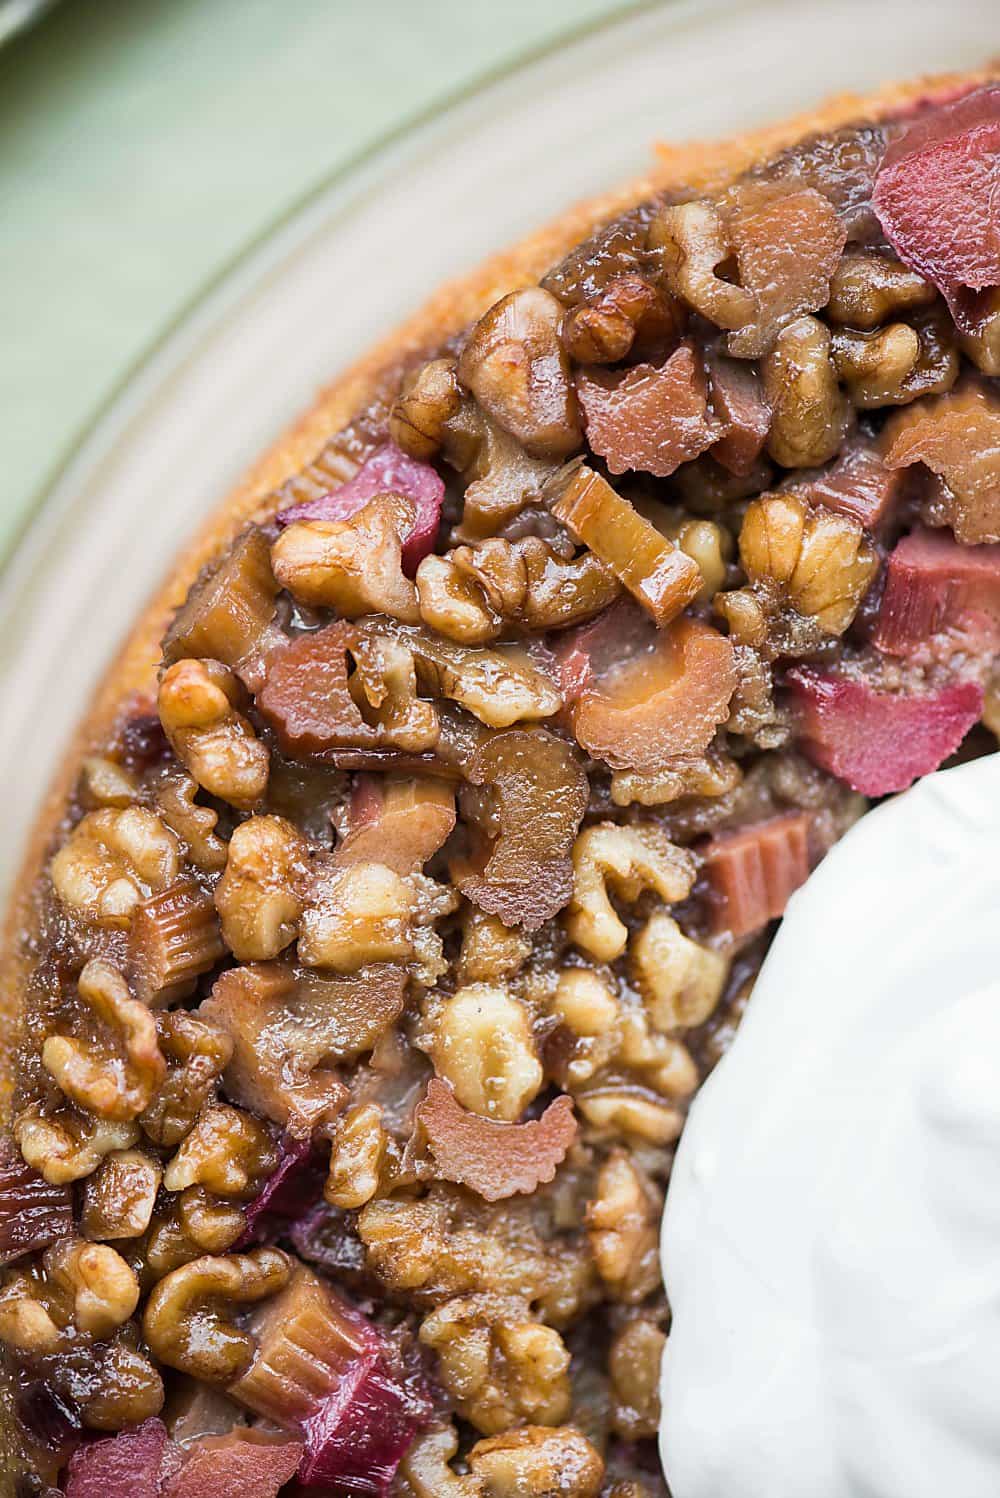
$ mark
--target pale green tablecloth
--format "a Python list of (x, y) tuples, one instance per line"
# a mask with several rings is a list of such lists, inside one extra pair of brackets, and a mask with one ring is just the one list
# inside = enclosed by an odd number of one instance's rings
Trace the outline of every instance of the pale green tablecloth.
[(65, 0), (36, 27), (0, 51), (0, 557), (36, 503), (47, 478), (94, 413), (145, 350), (214, 275), (312, 187), (383, 134), (462, 87), (558, 36), (601, 16), (629, 8), (627, 0), (168, 0)]

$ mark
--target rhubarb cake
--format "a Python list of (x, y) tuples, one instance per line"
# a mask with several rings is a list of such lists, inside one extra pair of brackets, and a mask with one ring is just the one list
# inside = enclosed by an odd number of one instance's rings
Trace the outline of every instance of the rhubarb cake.
[(777, 920), (819, 860), (868, 806), (949, 761), (994, 751), (1000, 724), (1000, 84), (987, 75), (898, 86), (726, 145), (665, 150), (650, 177), (579, 209), (449, 289), (332, 388), (258, 466), (176, 567), (100, 690), (43, 813), (10, 919), (2, 988), (8, 1040), (0, 1178), (0, 1492), (12, 1498), (275, 1498), (280, 1493), (448, 1498), (660, 1498), (658, 1367), (671, 1324), (657, 1257), (661, 1211), (689, 1101), (734, 1037)]

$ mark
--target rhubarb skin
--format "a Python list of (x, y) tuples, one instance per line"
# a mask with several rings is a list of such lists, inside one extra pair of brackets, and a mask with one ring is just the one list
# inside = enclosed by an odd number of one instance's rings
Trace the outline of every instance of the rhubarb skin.
[(713, 930), (739, 937), (757, 930), (782, 915), (793, 892), (806, 882), (810, 869), (808, 838), (810, 821), (808, 813), (796, 811), (714, 836), (703, 852), (703, 867), (709, 890)]
[(186, 1462), (163, 1490), (163, 1498), (274, 1498), (298, 1471), (304, 1448), (299, 1442), (246, 1430), (221, 1437), (208, 1437), (194, 1445)]
[(74, 1231), (72, 1187), (66, 1185), (58, 1186), (47, 1183), (41, 1175), (26, 1164), (13, 1141), (7, 1138), (0, 1138), (0, 1267), (28, 1253), (46, 1247)]
[(71, 1457), (65, 1488), (66, 1498), (160, 1498), (163, 1472), (168, 1445), (166, 1428), (160, 1420), (153, 1418), (136, 1428), (83, 1446)]
[(800, 749), (815, 763), (866, 796), (880, 796), (904, 790), (917, 779), (937, 769), (955, 751), (982, 714), (983, 690), (975, 681), (955, 681), (936, 691), (911, 695), (881, 692), (863, 680), (803, 666), (789, 671), (786, 679), (791, 695), (791, 709), (798, 728)]
[(969, 546), (958, 544), (948, 531), (918, 530), (903, 538), (890, 555), (874, 637), (877, 648), (892, 656), (911, 656), (931, 648), (936, 637), (947, 637), (945, 643), (977, 653), (990, 653), (1000, 648), (1000, 544)]

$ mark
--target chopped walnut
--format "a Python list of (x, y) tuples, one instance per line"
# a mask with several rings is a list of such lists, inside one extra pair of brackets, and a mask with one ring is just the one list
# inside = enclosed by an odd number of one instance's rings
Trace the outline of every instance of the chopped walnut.
[(154, 1143), (164, 1148), (175, 1148), (189, 1131), (201, 1110), (213, 1095), (220, 1077), (231, 1059), (233, 1048), (232, 1039), (219, 1028), (183, 1010), (158, 1015), (157, 1026), (161, 1048), (168, 1064), (166, 1076), (155, 1097), (139, 1119), (143, 1130)]
[(576, 1235), (546, 1232), (535, 1199), (518, 1197), (493, 1205), (477, 1201), (459, 1188), (434, 1183), (423, 1199), (379, 1198), (364, 1206), (358, 1219), (358, 1234), (365, 1248), (368, 1268), (389, 1290), (409, 1292), (418, 1304), (438, 1304), (456, 1295), (485, 1291), (522, 1296), (530, 1301), (547, 1323), (560, 1328), (576, 1317), (592, 1298), (594, 1267), (585, 1243)]
[(839, 387), (829, 330), (814, 317), (802, 317), (782, 331), (763, 363), (764, 390), (772, 411), (772, 424), (766, 448), (776, 462), (787, 468), (807, 468), (823, 465), (837, 454), (847, 432), (848, 406)]
[(163, 1182), (168, 1191), (179, 1192), (197, 1185), (216, 1195), (246, 1200), (256, 1196), (277, 1165), (278, 1154), (270, 1134), (253, 1116), (239, 1109), (217, 1104), (204, 1110), (183, 1140), (164, 1172)]
[(497, 917), (468, 904), (462, 914), (462, 943), (458, 961), (457, 976), (461, 984), (496, 981), (511, 977), (520, 970), (531, 954), (532, 946), (531, 939), (521, 929), (508, 927)]
[(503, 988), (482, 982), (463, 987), (443, 1002), (434, 1019), (430, 1049), (438, 1074), (450, 1082), (460, 1103), (481, 1116), (509, 1122), (516, 1121), (541, 1088), (543, 1076), (526, 1010)]
[(872, 330), (903, 314), (931, 305), (938, 295), (934, 286), (896, 260), (874, 251), (856, 250), (843, 254), (831, 281), (827, 315), (833, 323), (859, 329)]
[(479, 1480), (468, 1474), (458, 1476), (449, 1465), (458, 1452), (458, 1438), (453, 1426), (435, 1426), (418, 1433), (403, 1459), (400, 1470), (402, 1498), (446, 1498), (483, 1498), (483, 1488)]
[(650, 227), (649, 242), (662, 256), (665, 280), (672, 291), (696, 311), (719, 328), (735, 330), (750, 322), (755, 312), (754, 299), (750, 292), (717, 275), (717, 270), (732, 254), (720, 217), (714, 207), (706, 202), (692, 201), (662, 208)]
[(27, 1354), (44, 1355), (57, 1352), (63, 1343), (65, 1328), (53, 1317), (53, 1308), (47, 1304), (43, 1286), (38, 1275), (21, 1266), (6, 1272), (0, 1280), (0, 1345)]
[(216, 873), (226, 865), (226, 844), (214, 833), (218, 823), (218, 813), (209, 807), (199, 805), (196, 799), (199, 789), (198, 783), (188, 774), (170, 774), (160, 783), (156, 798), (158, 810), (163, 821), (177, 836), (185, 847), (188, 858), (195, 868), (208, 873)]
[(454, 360), (442, 358), (429, 361), (404, 378), (400, 392), (390, 412), (389, 437), (404, 451), (417, 460), (426, 461), (435, 455), (442, 443), (445, 425), (458, 411), (461, 401), (461, 392), (457, 383)]
[(199, 1186), (192, 1186), (171, 1200), (167, 1209), (157, 1217), (146, 1241), (145, 1256), (145, 1280), (151, 1283), (207, 1254), (221, 1254), (234, 1247), (245, 1234), (246, 1218), (243, 1208), (236, 1201), (216, 1199)]
[(656, 911), (629, 944), (633, 976), (643, 996), (650, 1019), (658, 1031), (665, 1032), (702, 1024), (714, 1010), (721, 996), (728, 970), (728, 963), (721, 954), (686, 937), (671, 916), (663, 911)]
[(562, 1423), (570, 1412), (570, 1388), (568, 1374), (570, 1356), (557, 1330), (539, 1324), (531, 1315), (527, 1303), (517, 1298), (483, 1294), (450, 1300), (423, 1320), (419, 1340), (437, 1354), (437, 1374), (459, 1413), (485, 1435), (492, 1435), (527, 1422)]
[(533, 665), (525, 652), (514, 646), (502, 646), (495, 649), (478, 649), (457, 644), (427, 630), (400, 630), (399, 640), (412, 652), (419, 680), (432, 694), (455, 701), (488, 727), (505, 728), (519, 722), (537, 721), (553, 716), (561, 705), (561, 697), (551, 680)]
[(597, 1498), (604, 1475), (604, 1464), (598, 1452), (586, 1438), (572, 1427), (527, 1426), (521, 1429), (481, 1440), (470, 1451), (468, 1459), (470, 1471), (483, 1482), (485, 1498)]
[(868, 332), (845, 328), (835, 331), (831, 345), (837, 373), (847, 389), (854, 406), (864, 409), (906, 404), (920, 397), (949, 390), (958, 378), (960, 361), (954, 342), (953, 329), (945, 314), (932, 312), (917, 315), (910, 323), (895, 322)]
[(419, 619), (415, 586), (403, 573), (402, 547), (414, 523), (414, 508), (408, 500), (397, 494), (377, 495), (347, 521), (309, 520), (292, 523), (282, 532), (272, 547), (272, 565), (277, 578), (299, 602), (315, 607), (333, 608), (342, 618), (354, 619), (377, 612), (413, 624)]
[(217, 661), (183, 659), (168, 668), (160, 681), (158, 698), (159, 718), (175, 753), (204, 791), (245, 810), (258, 803), (266, 791), (270, 761), (269, 751), (258, 739), (249, 721), (237, 708), (245, 693), (234, 673)]
[(297, 924), (304, 908), (304, 891), (309, 881), (308, 844), (292, 823), (280, 817), (258, 815), (237, 826), (230, 840), (225, 871), (217, 886), (214, 900), (221, 919), (223, 936), (232, 953), (241, 961), (267, 960), (276, 956), (296, 938)]
[(421, 616), (426, 624), (462, 644), (479, 645), (489, 643), (511, 626), (531, 631), (561, 628), (590, 619), (617, 598), (621, 588), (608, 568), (590, 550), (573, 559), (561, 556), (551, 544), (533, 535), (514, 540), (492, 537), (473, 547), (461, 545), (443, 556), (426, 556), (416, 573)]
[(329, 1170), (324, 1189), (325, 1199), (332, 1205), (343, 1210), (358, 1210), (374, 1197), (380, 1186), (382, 1169), (387, 1155), (388, 1137), (383, 1126), (381, 1108), (373, 1103), (364, 1103), (351, 1108), (338, 1120), (331, 1138), (331, 1150)]
[(78, 992), (87, 1014), (82, 1036), (48, 1035), (42, 1047), (42, 1062), (63, 1093), (74, 1103), (101, 1118), (124, 1123), (136, 1118), (148, 1105), (166, 1073), (166, 1063), (158, 1045), (155, 1019), (147, 1007), (133, 998), (119, 970), (101, 959), (91, 959), (80, 974)]
[(623, 807), (634, 804), (646, 806), (668, 804), (688, 796), (710, 798), (725, 796), (739, 785), (742, 773), (736, 760), (710, 750), (700, 756), (678, 756), (673, 764), (654, 772), (616, 771), (611, 776), (611, 798), (614, 805)]
[(686, 898), (694, 881), (694, 863), (690, 853), (673, 845), (662, 831), (653, 825), (619, 826), (609, 822), (585, 828), (578, 836), (573, 852), (574, 892), (566, 919), (566, 930), (574, 942), (599, 961), (610, 962), (624, 953), (628, 938), (627, 929), (612, 906), (607, 889), (610, 884), (624, 900), (635, 901), (643, 889), (651, 889), (669, 904)]
[(741, 644), (759, 646), (770, 641), (776, 650), (786, 654), (811, 653), (826, 639), (844, 634), (878, 570), (878, 553), (858, 521), (818, 506), (811, 506), (802, 495), (784, 492), (762, 495), (747, 507), (740, 536), (740, 557), (751, 586), (717, 596), (716, 608), (729, 622), (731, 633)]
[(29, 1108), (18, 1115), (13, 1122), (14, 1137), (26, 1162), (41, 1173), (50, 1184), (59, 1185), (85, 1178), (93, 1172), (107, 1155), (115, 1151), (129, 1148), (137, 1142), (140, 1130), (134, 1121), (119, 1122), (68, 1112), (56, 1117), (43, 1115), (37, 1108)]
[(288, 1282), (290, 1270), (288, 1257), (274, 1248), (262, 1248), (245, 1255), (199, 1258), (170, 1272), (154, 1288), (143, 1314), (143, 1330), (152, 1352), (162, 1363), (209, 1383), (227, 1383), (244, 1373), (252, 1360), (255, 1347), (254, 1339), (230, 1318), (235, 1307), (259, 1301), (277, 1293)]
[(180, 857), (177, 839), (156, 814), (144, 807), (132, 806), (122, 809), (111, 808), (88, 813), (78, 823), (50, 863), (50, 876), (59, 899), (74, 912), (110, 926), (127, 928), (133, 911), (141, 900), (173, 883), (180, 872)]
[[(676, 1105), (652, 1095), (649, 1090), (625, 1080), (605, 1082), (599, 1079), (592, 1088), (576, 1093), (575, 1099), (578, 1110), (588, 1125), (591, 1137), (601, 1142), (623, 1141), (662, 1147), (673, 1143), (680, 1135), (684, 1122), (684, 1113)], [(687, 1054), (679, 1047), (681, 1060)]]
[(92, 755), (86, 757), (81, 763), (80, 782), (81, 800), (90, 808), (114, 808), (123, 809), (138, 802), (140, 790), (136, 777), (114, 759), (104, 756)]
[(66, 1240), (47, 1249), (42, 1263), (48, 1276), (71, 1301), (73, 1321), (80, 1332), (98, 1339), (106, 1337), (131, 1317), (139, 1301), (139, 1284), (133, 1271), (121, 1256), (107, 1245), (76, 1240)]
[(416, 898), (412, 884), (381, 863), (360, 862), (344, 867), (331, 867), (316, 879), (299, 922), (298, 956), (303, 964), (346, 973), (356, 972), (369, 963), (407, 961), (413, 953), (413, 929)]
[(86, 1183), (81, 1221), (83, 1236), (93, 1241), (106, 1241), (140, 1237), (150, 1225), (163, 1174), (161, 1164), (154, 1156), (139, 1149), (128, 1149), (108, 1154)]
[(662, 1357), (666, 1339), (661, 1328), (650, 1315), (640, 1314), (628, 1320), (614, 1337), (609, 1354), (609, 1368), (614, 1399), (613, 1424), (616, 1433), (627, 1441), (655, 1438), (658, 1433), (661, 1412), (659, 1386)]
[(602, 1280), (615, 1298), (630, 1304), (638, 1303), (660, 1285), (659, 1248), (659, 1226), (662, 1209), (662, 1196), (637, 1164), (623, 1150), (616, 1150), (599, 1171), (596, 1196), (586, 1210), (591, 1248)]

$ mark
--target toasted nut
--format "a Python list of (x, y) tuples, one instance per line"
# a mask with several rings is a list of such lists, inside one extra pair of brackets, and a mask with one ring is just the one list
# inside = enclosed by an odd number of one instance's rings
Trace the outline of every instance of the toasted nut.
[(524, 1008), (502, 988), (479, 982), (460, 989), (442, 1005), (435, 1021), (431, 1049), (437, 1073), (450, 1082), (461, 1105), (487, 1118), (514, 1122), (541, 1089), (543, 1073)]
[(561, 697), (549, 678), (533, 666), (523, 649), (511, 646), (494, 649), (474, 649), (456, 644), (426, 630), (403, 632), (400, 637), (412, 654), (420, 681), (433, 695), (448, 698), (458, 703), (489, 727), (504, 728), (523, 721), (535, 721), (552, 716), (561, 706)]
[(583, 442), (567, 357), (559, 338), (564, 309), (556, 297), (537, 286), (516, 290), (495, 303), (472, 328), (458, 363), (458, 377), (488, 416), (513, 435), (533, 457), (567, 457)]
[(80, 997), (89, 1010), (94, 1030), (84, 1039), (51, 1034), (43, 1044), (41, 1061), (69, 1100), (100, 1117), (120, 1122), (132, 1120), (147, 1107), (166, 1072), (166, 1063), (158, 1047), (155, 1020), (147, 1007), (133, 998), (123, 977), (111, 964), (95, 957), (84, 968), (77, 983)]
[(469, 904), (462, 915), (462, 943), (458, 966), (458, 977), (461, 983), (492, 982), (512, 976), (524, 965), (531, 953), (531, 939), (522, 930), (505, 926), (499, 918)]
[(571, 1426), (550, 1427), (527, 1426), (521, 1429), (481, 1440), (470, 1451), (468, 1461), (471, 1472), (483, 1482), (486, 1498), (597, 1498), (604, 1475), (604, 1463), (593, 1445)]
[(365, 1205), (377, 1192), (387, 1149), (388, 1139), (382, 1124), (382, 1111), (375, 1103), (367, 1103), (350, 1108), (338, 1122), (332, 1137), (329, 1173), (324, 1188), (325, 1199), (332, 1205), (343, 1210), (355, 1210)]
[(450, 1300), (425, 1319), (420, 1330), (420, 1341), (438, 1355), (437, 1374), (459, 1413), (485, 1435), (495, 1434), (527, 1421), (538, 1420), (558, 1425), (570, 1412), (569, 1354), (558, 1332), (537, 1323), (524, 1300), (487, 1294)]
[(50, 1184), (59, 1185), (85, 1178), (93, 1172), (109, 1153), (131, 1147), (139, 1137), (139, 1126), (132, 1121), (118, 1122), (70, 1114), (49, 1118), (33, 1108), (20, 1113), (13, 1123), (14, 1137), (26, 1162), (39, 1171)]
[(839, 377), (846, 386), (853, 404), (862, 409), (906, 404), (920, 397), (949, 390), (958, 377), (960, 364), (951, 326), (943, 317), (924, 314), (914, 320), (914, 325), (896, 322), (868, 333), (846, 328), (834, 332), (832, 343), (833, 357)]
[(389, 433), (392, 440), (412, 457), (422, 461), (432, 458), (442, 444), (445, 425), (458, 411), (461, 401), (461, 393), (456, 379), (454, 361), (446, 358), (428, 361), (404, 379), (400, 393), (390, 412)]
[(122, 809), (110, 808), (85, 814), (53, 858), (49, 869), (55, 891), (65, 906), (102, 924), (127, 928), (132, 911), (139, 901), (175, 882), (181, 867), (177, 838), (152, 811), (144, 807), (132, 806)]
[(226, 844), (214, 833), (218, 822), (218, 813), (209, 807), (198, 805), (196, 799), (199, 787), (196, 781), (188, 774), (171, 774), (162, 781), (157, 792), (157, 804), (162, 819), (186, 847), (188, 858), (196, 868), (211, 873), (218, 872), (226, 865)]
[(196, 781), (206, 792), (241, 808), (252, 808), (263, 796), (267, 785), (270, 758), (268, 750), (258, 739), (248, 720), (236, 709), (243, 693), (237, 677), (218, 661), (184, 659), (167, 668), (159, 685), (158, 705), (161, 722), (174, 751)]
[(633, 940), (630, 949), (633, 973), (644, 999), (649, 1017), (656, 1029), (663, 1032), (701, 1024), (708, 1018), (719, 1002), (728, 972), (728, 962), (722, 955), (689, 939), (667, 912), (656, 911)]
[(153, 1289), (143, 1315), (143, 1330), (152, 1352), (161, 1362), (208, 1383), (228, 1383), (245, 1372), (253, 1358), (255, 1340), (226, 1317), (226, 1307), (258, 1302), (276, 1293), (288, 1282), (290, 1271), (288, 1257), (276, 1249), (262, 1248), (245, 1255), (199, 1258), (172, 1271)]
[(830, 331), (814, 317), (804, 316), (789, 325), (779, 335), (763, 363), (764, 388), (773, 416), (767, 447), (776, 462), (787, 468), (820, 466), (832, 458), (840, 448), (847, 430), (848, 406), (839, 386), (832, 355)]
[(105, 1350), (81, 1400), (80, 1411), (83, 1425), (91, 1430), (116, 1433), (124, 1427), (137, 1426), (160, 1413), (164, 1403), (163, 1380), (148, 1358), (134, 1349), (123, 1335)]
[(206, 1109), (200, 1116), (167, 1166), (163, 1178), (167, 1191), (180, 1192), (191, 1186), (200, 1186), (217, 1195), (248, 1200), (256, 1195), (277, 1164), (277, 1152), (270, 1134), (253, 1116), (233, 1107), (218, 1105)]
[(91, 1240), (103, 1241), (140, 1237), (149, 1227), (162, 1177), (162, 1168), (158, 1160), (141, 1150), (132, 1149), (113, 1152), (106, 1156), (86, 1185), (81, 1223), (84, 1236)]
[(833, 323), (861, 329), (873, 329), (908, 311), (931, 305), (938, 294), (932, 285), (898, 261), (871, 250), (844, 253), (831, 281), (827, 315)]
[(303, 964), (346, 973), (355, 972), (372, 962), (406, 961), (413, 954), (412, 926), (416, 902), (412, 886), (387, 866), (378, 863), (364, 862), (330, 869), (318, 877), (299, 923), (299, 957)]
[(139, 1285), (135, 1273), (118, 1253), (107, 1245), (67, 1239), (46, 1250), (43, 1261), (45, 1270), (54, 1282), (71, 1297), (73, 1320), (79, 1331), (99, 1339), (106, 1337), (131, 1317), (139, 1301)]
[(44, 1355), (58, 1351), (63, 1341), (64, 1329), (53, 1317), (51, 1309), (43, 1300), (43, 1289), (37, 1278), (24, 1269), (16, 1268), (7, 1272), (0, 1282), (0, 1343), (21, 1353)]
[(276, 577), (298, 601), (316, 607), (332, 607), (341, 617), (351, 619), (378, 613), (414, 624), (419, 617), (416, 589), (402, 571), (402, 545), (414, 525), (414, 506), (400, 495), (386, 494), (374, 497), (347, 521), (308, 520), (292, 523), (279, 536), (272, 549), (272, 565)]
[(154, 1143), (165, 1148), (175, 1147), (188, 1132), (202, 1108), (213, 1094), (219, 1078), (232, 1057), (233, 1043), (230, 1037), (220, 1029), (182, 1010), (159, 1015), (157, 1021), (161, 1047), (169, 1062), (167, 1075), (155, 1098), (142, 1115), (140, 1121), (145, 1132)]
[(690, 853), (673, 845), (661, 830), (651, 825), (620, 827), (610, 822), (585, 828), (577, 838), (573, 851), (574, 893), (566, 919), (566, 928), (572, 940), (599, 961), (609, 962), (622, 955), (629, 939), (627, 929), (613, 908), (608, 893), (609, 883), (624, 900), (634, 901), (644, 889), (651, 889), (669, 904), (686, 898), (694, 881), (694, 862)]
[(1000, 288), (995, 287), (984, 290), (978, 294), (977, 303), (982, 309), (973, 331), (958, 330), (958, 340), (962, 351), (981, 372), (991, 377), (1000, 376)]
[(482, 1498), (482, 1482), (468, 1474), (460, 1476), (454, 1473), (449, 1464), (458, 1452), (458, 1436), (451, 1425), (432, 1428), (419, 1432), (403, 1459), (400, 1470), (407, 1492), (412, 1492), (415, 1498)]
[(80, 779), (81, 798), (89, 807), (107, 807), (124, 809), (139, 800), (139, 785), (134, 776), (115, 760), (102, 756), (88, 756), (82, 761)]
[(272, 959), (294, 940), (304, 903), (301, 891), (308, 876), (307, 845), (295, 826), (281, 817), (255, 816), (236, 827), (230, 839), (226, 868), (214, 895), (225, 941), (240, 962)]
[(628, 1321), (613, 1339), (609, 1355), (609, 1369), (614, 1398), (613, 1425), (617, 1434), (627, 1441), (655, 1438), (658, 1432), (661, 1412), (659, 1391), (660, 1369), (666, 1339), (662, 1330), (650, 1317), (641, 1315)]
[(658, 1146), (668, 1145), (679, 1137), (684, 1123), (683, 1113), (675, 1106), (656, 1100), (629, 1086), (601, 1085), (592, 1091), (576, 1093), (576, 1102), (579, 1111), (601, 1139), (637, 1140)]
[(234, 1246), (245, 1233), (246, 1225), (245, 1213), (237, 1202), (215, 1199), (201, 1187), (195, 1186), (187, 1189), (171, 1202), (169, 1209), (156, 1221), (147, 1239), (144, 1265), (147, 1278), (153, 1281), (207, 1254), (221, 1254)]
[(719, 216), (714, 208), (706, 202), (693, 201), (660, 209), (650, 228), (649, 244), (661, 252), (665, 280), (671, 291), (716, 326), (728, 330), (740, 329), (754, 318), (755, 301), (749, 292), (717, 276), (716, 270), (731, 254)]
[(615, 1298), (632, 1304), (641, 1301), (660, 1284), (659, 1251), (659, 1226), (662, 1204), (660, 1193), (624, 1151), (616, 1150), (602, 1166), (598, 1176), (597, 1194), (586, 1210), (591, 1248), (602, 1279)]
[(637, 803), (644, 806), (665, 804), (690, 796), (710, 798), (722, 796), (735, 789), (742, 779), (742, 771), (736, 761), (711, 749), (701, 756), (680, 757), (668, 768), (654, 772), (616, 771), (611, 779), (611, 799), (615, 806), (626, 806)]
[(637, 1073), (644, 1084), (662, 1096), (674, 1100), (683, 1100), (692, 1096), (698, 1086), (699, 1076), (696, 1066), (686, 1046), (679, 1040), (653, 1030), (644, 1011), (628, 1009), (621, 1016), (618, 1058), (624, 1066)]

